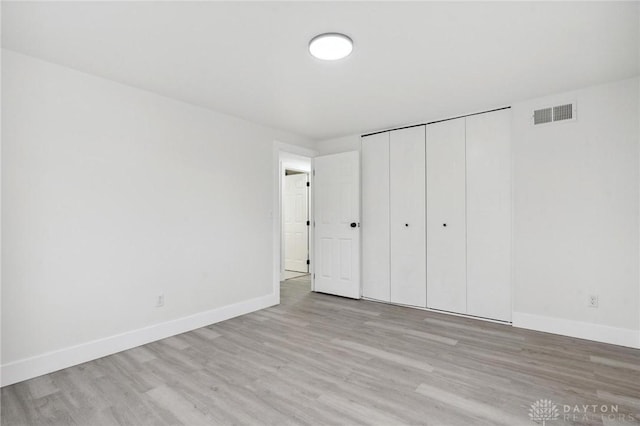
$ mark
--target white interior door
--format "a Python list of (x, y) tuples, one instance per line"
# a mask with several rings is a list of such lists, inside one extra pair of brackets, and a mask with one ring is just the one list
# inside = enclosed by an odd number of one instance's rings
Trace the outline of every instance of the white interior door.
[(465, 118), (460, 118), (427, 125), (426, 132), (426, 155), (427, 171), (426, 175), (427, 223), (427, 304), (429, 308), (461, 313), (466, 313), (466, 235), (465, 180)]
[(354, 298), (360, 298), (360, 229), (359, 225), (360, 201), (360, 188), (359, 153), (355, 151), (345, 153), (316, 157), (314, 161), (314, 188), (315, 248), (314, 252), (315, 260), (315, 280), (314, 291)]
[(308, 216), (308, 186), (307, 188), (308, 176), (306, 173), (289, 174), (284, 177), (283, 205), (284, 215), (284, 240), (285, 246), (284, 250), (285, 264), (285, 269), (291, 271), (304, 272), (308, 272), (308, 228), (307, 224)]
[(390, 298), (391, 302), (422, 307), (426, 307), (426, 253), (425, 230), (425, 126), (418, 126), (390, 132), (390, 192)]
[(390, 301), (390, 234), (389, 211), (389, 132), (362, 137), (362, 282), (363, 296), (382, 301)]
[(466, 122), (467, 201), (467, 288), (468, 314), (506, 321), (511, 321), (511, 161), (510, 138), (510, 110), (503, 110), (467, 117)]

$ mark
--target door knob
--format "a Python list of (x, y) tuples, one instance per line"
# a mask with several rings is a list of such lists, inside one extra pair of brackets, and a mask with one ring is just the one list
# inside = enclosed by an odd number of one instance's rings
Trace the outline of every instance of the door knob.
[(351, 224), (350, 222), (350, 227), (354, 228), (357, 227), (357, 223), (353, 222)]

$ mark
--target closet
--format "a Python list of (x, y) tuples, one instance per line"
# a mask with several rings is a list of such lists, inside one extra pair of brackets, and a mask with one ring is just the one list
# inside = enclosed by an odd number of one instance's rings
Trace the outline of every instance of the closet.
[(371, 299), (426, 308), (426, 293), (425, 190), (425, 126), (417, 126), (363, 137), (362, 152), (362, 198), (363, 296)]
[(372, 299), (505, 321), (511, 321), (511, 182), (510, 109), (495, 111), (362, 137), (362, 200), (363, 296)]

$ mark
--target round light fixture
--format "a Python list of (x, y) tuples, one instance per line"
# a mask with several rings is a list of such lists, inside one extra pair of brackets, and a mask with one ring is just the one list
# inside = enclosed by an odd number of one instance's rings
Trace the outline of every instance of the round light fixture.
[(325, 33), (317, 36), (312, 39), (309, 44), (309, 52), (316, 58), (324, 60), (336, 60), (341, 59), (347, 56), (352, 52), (353, 46), (352, 40), (346, 35), (338, 33)]

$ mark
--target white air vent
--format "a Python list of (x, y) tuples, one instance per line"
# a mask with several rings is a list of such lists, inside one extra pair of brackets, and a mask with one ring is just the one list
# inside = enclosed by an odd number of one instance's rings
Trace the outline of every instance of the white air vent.
[(568, 120), (573, 119), (573, 104), (564, 104), (566, 105), (555, 106), (553, 109), (553, 121)]
[(535, 110), (534, 113), (534, 124), (536, 125), (541, 124), (548, 123), (552, 122), (552, 108), (545, 108), (543, 109)]
[(576, 119), (576, 105), (574, 101), (573, 103), (564, 104), (556, 106), (543, 108), (535, 110), (532, 117), (533, 119), (533, 125), (537, 125), (550, 123), (560, 121), (570, 121)]

